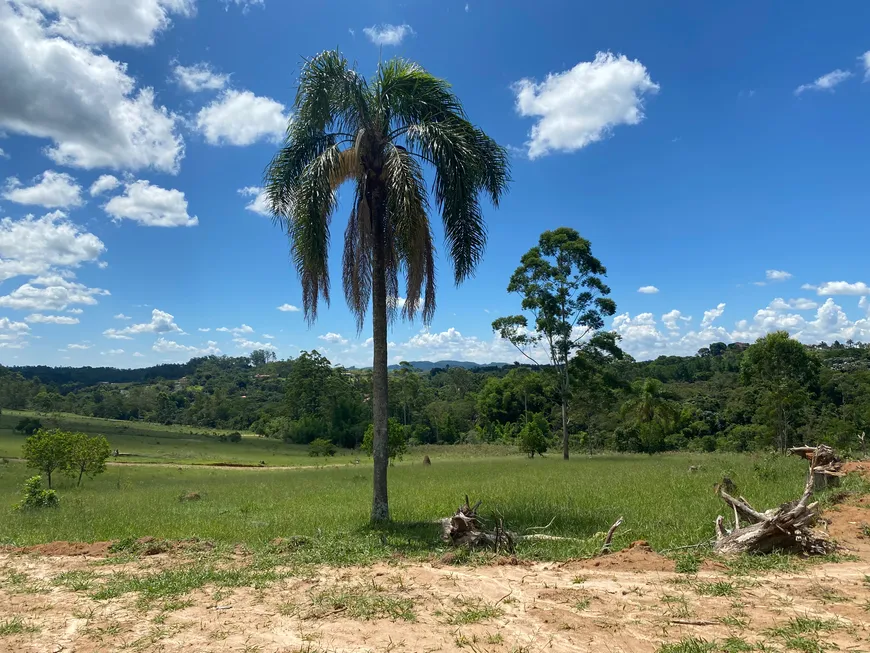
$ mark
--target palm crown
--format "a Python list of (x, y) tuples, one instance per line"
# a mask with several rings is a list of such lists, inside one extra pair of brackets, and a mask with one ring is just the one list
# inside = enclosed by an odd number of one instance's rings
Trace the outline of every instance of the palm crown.
[(460, 103), (448, 84), (408, 61), (396, 58), (381, 65), (371, 84), (358, 74), (338, 52), (323, 52), (304, 65), (285, 142), (266, 170), (265, 189), (269, 206), (289, 235), (293, 259), (302, 282), (304, 311), (309, 322), (316, 318), (319, 298), (330, 301), (328, 258), (331, 217), (337, 205), (335, 190), (345, 181), (354, 181), (353, 199), (345, 236), (343, 280), (346, 299), (361, 329), (372, 291), (372, 276), (380, 272), (377, 259), (381, 253), (389, 312), (396, 314), (400, 272), (407, 282), (403, 312), (410, 319), (419, 311), (427, 324), (435, 310), (435, 253), (423, 167), (427, 163), (434, 171), (432, 194), (443, 219), (446, 244), (458, 283), (473, 273), (485, 247), (486, 233), (479, 198), (484, 192), (496, 206), (510, 179), (506, 150), (468, 121)]

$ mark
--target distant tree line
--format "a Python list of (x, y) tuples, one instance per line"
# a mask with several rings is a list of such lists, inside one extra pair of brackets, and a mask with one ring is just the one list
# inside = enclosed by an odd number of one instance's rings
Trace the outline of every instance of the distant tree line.
[[(713, 343), (693, 356), (665, 356), (641, 362), (596, 351), (578, 350), (568, 363), (571, 386), (567, 401), (566, 423), (571, 451), (619, 450), (652, 453), (676, 449), (743, 451), (780, 448), (803, 442), (826, 442), (842, 448), (857, 447), (857, 435), (870, 429), (870, 346), (852, 342), (805, 346), (779, 332), (752, 345)], [(16, 369), (0, 367), (0, 407), (44, 413), (66, 412), (95, 417), (246, 431), (303, 445), (320, 438), (349, 449), (361, 446), (371, 419), (371, 373), (366, 370), (349, 370), (332, 364), (318, 352), (304, 352), (296, 359), (279, 361), (259, 357), (204, 357), (186, 363), (186, 375), (168, 380), (154, 372), (164, 367), (140, 369), (144, 382), (92, 383), (95, 368), (63, 369), (63, 384), (52, 383), (38, 376), (27, 378)], [(516, 446), (531, 455), (562, 443), (563, 375), (550, 365), (515, 365), (498, 368), (436, 368), (423, 372), (405, 363), (389, 374), (389, 414), (409, 444), (500, 443)]]

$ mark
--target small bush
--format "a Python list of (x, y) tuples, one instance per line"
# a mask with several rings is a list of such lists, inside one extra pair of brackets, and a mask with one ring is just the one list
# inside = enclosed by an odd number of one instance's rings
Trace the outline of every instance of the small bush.
[(42, 481), (41, 476), (37, 475), (32, 477), (25, 481), (22, 501), (14, 506), (14, 510), (21, 510), (34, 509), (48, 507), (56, 507), (60, 501), (55, 490), (43, 489), (41, 485)]
[(229, 434), (228, 438), (230, 442), (237, 443), (241, 441), (242, 439), (242, 435), (238, 432), (234, 432), (230, 434)]
[(322, 456), (327, 457), (333, 457), (336, 453), (336, 447), (329, 439), (323, 438), (317, 438), (310, 443), (309, 450), (309, 456), (316, 457)]
[(547, 435), (549, 431), (549, 426), (543, 415), (537, 414), (531, 417), (520, 433), (519, 440), (519, 445), (520, 451), (533, 458), (535, 454), (542, 455), (548, 450), (548, 440)]
[[(388, 454), (391, 464), (397, 457), (400, 461), (407, 450), (407, 441), (404, 427), (397, 419), (390, 418), (388, 424)], [(361, 448), (367, 455), (371, 456), (373, 452), (374, 427), (371, 423), (367, 429), (364, 436)]]
[(21, 419), (15, 427), (15, 431), (29, 436), (34, 434), (42, 428), (41, 420), (34, 418), (26, 417)]

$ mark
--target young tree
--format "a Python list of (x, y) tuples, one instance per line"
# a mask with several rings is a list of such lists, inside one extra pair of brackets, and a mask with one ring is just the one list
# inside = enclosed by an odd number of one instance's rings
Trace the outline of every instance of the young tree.
[(661, 450), (664, 443), (665, 431), (674, 421), (679, 413), (677, 403), (671, 399), (660, 380), (652, 378), (647, 378), (636, 382), (632, 385), (629, 396), (622, 408), (623, 415), (628, 415), (640, 432), (640, 440), (643, 450), (651, 454)]
[(537, 414), (531, 416), (520, 432), (519, 437), (519, 447), (521, 452), (526, 453), (531, 459), (537, 454), (542, 456), (548, 450), (548, 443), (549, 425), (543, 415)]
[(744, 354), (741, 365), (741, 378), (744, 383), (761, 389), (768, 412), (766, 419), (774, 433), (779, 450), (784, 453), (790, 444), (790, 436), (794, 431), (794, 423), (801, 409), (809, 401), (809, 390), (819, 384), (820, 363), (816, 356), (798, 341), (791, 339), (786, 331), (778, 331), (758, 339)]
[[(399, 421), (391, 417), (388, 422), (388, 458), (391, 464), (398, 458), (400, 461), (407, 450), (407, 441), (405, 429)], [(366, 431), (360, 448), (369, 455), (373, 455), (374, 449), (374, 425), (370, 424)]]
[(52, 472), (64, 469), (69, 463), (70, 455), (69, 434), (57, 429), (52, 430), (41, 430), (26, 439), (22, 448), (23, 455), (27, 461), (27, 466), (39, 470), (46, 476), (48, 488), (52, 488)]
[(613, 315), (616, 309), (615, 302), (608, 297), (610, 289), (602, 280), (607, 270), (591, 252), (591, 243), (572, 228), (563, 227), (542, 233), (538, 246), (531, 249), (521, 258), (521, 264), (511, 278), (507, 291), (518, 293), (522, 298), (522, 309), (534, 315), (533, 331), (529, 329), (529, 323), (525, 314), (499, 318), (492, 323), (493, 330), (516, 347), (523, 355), (538, 366), (534, 353), (541, 345), (556, 375), (561, 403), (563, 458), (569, 459), (568, 406), (571, 390), (570, 360), (581, 345), (594, 350), (610, 348), (615, 341), (612, 335), (601, 333), (605, 317)]
[(428, 325), (435, 311), (435, 265), (429, 201), (422, 166), (432, 167), (434, 201), (442, 216), (448, 254), (453, 262), (457, 285), (472, 274), (483, 253), (486, 235), (479, 195), (486, 194), (496, 206), (510, 181), (507, 151), (468, 121), (461, 104), (446, 81), (436, 78), (414, 63), (396, 58), (380, 65), (373, 80), (367, 81), (337, 52), (324, 52), (304, 62), (286, 140), (267, 168), (264, 185), (268, 206), (289, 237), (293, 259), (302, 283), (303, 305), (309, 324), (316, 319), (319, 298), (330, 302), (329, 260), (330, 220), (337, 204), (336, 189), (346, 181), (353, 182), (350, 217), (345, 233), (343, 276), (345, 296), (361, 330), (370, 300), (372, 305), (374, 460), (372, 522), (389, 520), (387, 485), (388, 449), (388, 324), (399, 308), (399, 274), (404, 273), (407, 282), (402, 314), (411, 320), (419, 311)]
[(92, 478), (96, 475), (105, 471), (106, 462), (111, 454), (111, 447), (104, 436), (89, 436), (83, 433), (67, 433), (68, 457), (66, 470), (71, 476), (77, 478), (77, 487), (81, 484), (82, 476), (86, 474)]

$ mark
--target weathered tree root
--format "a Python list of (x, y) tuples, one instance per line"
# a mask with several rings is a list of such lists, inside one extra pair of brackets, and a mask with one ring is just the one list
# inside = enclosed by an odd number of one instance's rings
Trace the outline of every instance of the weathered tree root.
[(491, 532), (483, 529), (477, 510), (483, 502), (479, 501), (472, 506), (466, 494), (465, 504), (459, 507), (453, 516), (441, 520), (442, 528), (442, 539), (454, 546), (461, 547), (490, 549), (498, 552), (502, 551), (513, 553), (518, 535), (505, 529), (501, 519)]
[[(742, 496), (738, 499), (730, 495), (724, 482), (718, 486), (717, 493), (735, 512), (736, 527), (730, 531), (725, 528), (724, 519), (720, 514), (715, 523), (717, 538), (713, 549), (722, 554), (741, 553), (753, 553), (764, 554), (776, 551), (814, 555), (826, 554), (834, 550), (834, 546), (825, 535), (811, 530), (821, 514), (817, 502), (809, 503), (814, 488), (815, 456), (811, 461), (810, 471), (803, 495), (798, 501), (786, 503), (762, 513), (757, 511)], [(740, 527), (740, 519), (749, 522), (748, 526)]]

